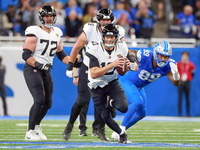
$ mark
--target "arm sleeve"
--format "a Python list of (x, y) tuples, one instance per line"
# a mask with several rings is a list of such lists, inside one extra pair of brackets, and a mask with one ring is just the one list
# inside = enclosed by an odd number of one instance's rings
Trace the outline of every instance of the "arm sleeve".
[(130, 62), (135, 62), (135, 61), (129, 54), (128, 52), (127, 58), (128, 58)]
[(90, 61), (89, 62), (89, 68), (98, 67), (99, 67), (99, 63), (97, 58), (91, 54), (87, 52), (86, 53), (87, 58), (88, 57)]

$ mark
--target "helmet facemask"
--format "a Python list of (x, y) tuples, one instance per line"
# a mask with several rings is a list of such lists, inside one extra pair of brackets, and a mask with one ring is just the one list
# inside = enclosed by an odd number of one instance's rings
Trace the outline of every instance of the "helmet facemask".
[[(118, 40), (118, 36), (119, 32), (117, 27), (114, 25), (112, 24), (109, 24), (105, 25), (102, 29), (102, 38), (103, 42), (105, 45), (105, 46), (109, 48), (114, 47)], [(115, 41), (114, 39), (113, 43), (107, 43), (106, 39), (105, 41), (105, 36), (110, 36), (115, 37)]]
[[(39, 11), (39, 14), (38, 14), (40, 22), (46, 26), (47, 28), (51, 28), (55, 23), (57, 19), (56, 14), (56, 12), (53, 6), (48, 5), (44, 5)], [(53, 16), (53, 23), (51, 24), (47, 24), (44, 19), (43, 17), (45, 16)]]
[[(171, 47), (168, 42), (164, 41), (161, 42), (155, 45), (154, 50), (154, 59), (159, 67), (163, 67), (167, 65), (169, 61), (170, 56), (172, 55), (172, 51)], [(160, 55), (167, 56), (169, 57), (167, 61), (165, 60), (160, 59), (159, 56)]]

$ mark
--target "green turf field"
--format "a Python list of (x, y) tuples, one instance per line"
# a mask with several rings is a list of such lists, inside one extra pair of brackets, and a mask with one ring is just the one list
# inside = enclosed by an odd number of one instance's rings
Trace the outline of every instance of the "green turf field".
[[(65, 141), (62, 137), (62, 133), (66, 125), (67, 121), (57, 120), (45, 120), (42, 122), (43, 132), (47, 137), (48, 139), (47, 141), (35, 142), (28, 142), (24, 140), (25, 133), (27, 129), (28, 120), (6, 120), (2, 119), (4, 120), (0, 120), (0, 149), (64, 149), (70, 149), (77, 150), (75, 149), (84, 150), (91, 150), (95, 148), (95, 150), (116, 150), (114, 149), (121, 150), (133, 149), (144, 150), (171, 149), (182, 150), (186, 149), (190, 150), (196, 149), (200, 149), (200, 122), (196, 121), (140, 121), (134, 126), (127, 130), (128, 138), (133, 143), (124, 145), (120, 144), (116, 141), (111, 140), (111, 135), (112, 131), (107, 126), (106, 131), (106, 135), (110, 138), (110, 142), (103, 142), (96, 137), (91, 136), (92, 132), (92, 121), (87, 121), (87, 125), (88, 127), (87, 132), (88, 136), (82, 137), (79, 136), (77, 125), (77, 121), (74, 127), (69, 141)], [(120, 121), (117, 122), (120, 124)]]

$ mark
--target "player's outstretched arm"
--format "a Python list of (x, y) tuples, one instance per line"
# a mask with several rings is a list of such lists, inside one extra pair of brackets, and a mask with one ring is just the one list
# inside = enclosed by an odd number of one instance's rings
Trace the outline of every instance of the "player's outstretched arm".
[(173, 84), (175, 86), (179, 86), (179, 85), (181, 81), (180, 82), (180, 77), (177, 66), (175, 63), (171, 62), (170, 63), (171, 71), (168, 72), (167, 75), (169, 79)]

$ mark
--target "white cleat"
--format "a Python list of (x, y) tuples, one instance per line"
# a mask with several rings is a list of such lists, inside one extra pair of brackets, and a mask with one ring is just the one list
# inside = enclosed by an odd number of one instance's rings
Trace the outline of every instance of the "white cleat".
[(39, 125), (35, 125), (35, 130), (34, 130), (37, 136), (38, 135), (40, 138), (40, 140), (47, 140), (47, 138), (42, 132), (42, 127)]
[(41, 140), (39, 136), (36, 134), (34, 130), (30, 130), (28, 131), (27, 131), (25, 136), (25, 140), (36, 141)]
[[(111, 136), (111, 138), (112, 138), (117, 141), (121, 140), (120, 139), (120, 137), (118, 133), (114, 132), (113, 132)], [(131, 141), (127, 140), (127, 143), (133, 143)]]
[(113, 138), (115, 140), (119, 141), (120, 137), (118, 133), (114, 132), (113, 132), (111, 136), (111, 138)]

